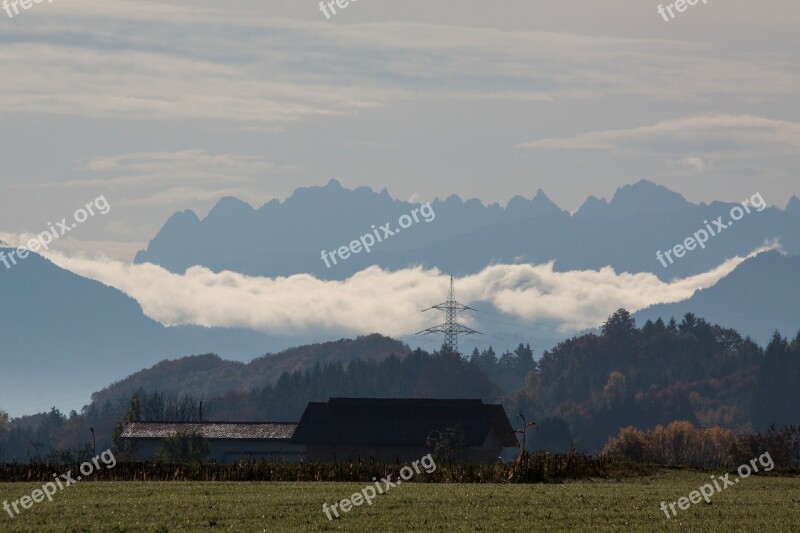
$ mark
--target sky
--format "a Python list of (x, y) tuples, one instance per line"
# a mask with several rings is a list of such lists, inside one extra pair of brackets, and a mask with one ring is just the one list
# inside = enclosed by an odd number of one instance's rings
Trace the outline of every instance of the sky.
[(787, 0), (702, 2), (665, 23), (654, 1), (630, 0), (592, 1), (356, 1), (327, 19), (315, 1), (192, 1), (59, 0), (38, 4), (10, 18), (0, 10), (0, 177), (0, 233), (37, 233), (103, 194), (113, 211), (84, 225), (56, 245), (65, 253), (101, 254), (124, 264), (151, 239), (172, 213), (190, 208), (202, 216), (221, 198), (233, 194), (257, 207), (273, 198), (284, 198), (298, 187), (324, 184), (333, 177), (349, 188), (365, 185), (403, 199), (424, 201), (453, 194), (505, 205), (516, 193), (531, 198), (540, 187), (563, 208), (574, 212), (589, 195), (607, 198), (620, 186), (646, 178), (683, 194), (689, 201), (738, 201), (758, 191), (781, 209), (799, 191), (797, 173), (800, 156), (800, 36), (796, 29), (800, 4)]

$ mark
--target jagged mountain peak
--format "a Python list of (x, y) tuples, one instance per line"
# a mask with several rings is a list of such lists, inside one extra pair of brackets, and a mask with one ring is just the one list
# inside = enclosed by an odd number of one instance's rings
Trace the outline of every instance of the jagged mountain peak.
[(546, 195), (542, 189), (538, 189), (536, 194), (532, 199), (527, 199), (520, 195), (516, 195), (510, 199), (505, 209), (506, 213), (516, 218), (521, 217), (530, 217), (540, 215), (562, 213), (561, 208), (556, 204)]
[(788, 202), (785, 211), (799, 215), (800, 215), (800, 199), (795, 195), (790, 198)]
[(252, 214), (255, 210), (251, 205), (233, 196), (227, 196), (220, 199), (210, 212), (206, 218), (238, 216), (244, 214)]
[(675, 210), (690, 205), (688, 201), (681, 195), (665, 187), (644, 179), (636, 183), (618, 188), (609, 204), (613, 208), (620, 211), (633, 212), (640, 212), (657, 210)]
[(626, 217), (638, 215), (649, 215), (655, 213), (671, 212), (686, 208), (692, 205), (681, 195), (665, 187), (648, 180), (643, 179), (638, 182), (620, 187), (615, 192), (610, 202), (590, 195), (584, 203), (575, 214), (576, 218), (583, 219), (599, 216), (620, 217)]

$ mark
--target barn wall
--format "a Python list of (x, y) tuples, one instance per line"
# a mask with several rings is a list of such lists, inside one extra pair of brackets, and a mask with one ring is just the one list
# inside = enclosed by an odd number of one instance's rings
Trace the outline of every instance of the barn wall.
[[(340, 461), (347, 459), (373, 459), (378, 462), (391, 463), (399, 462), (406, 465), (431, 453), (430, 447), (380, 447), (350, 446), (328, 446), (308, 445), (307, 457), (309, 462), (331, 462), (335, 459)], [(461, 454), (457, 459), (462, 461), (480, 463), (487, 463), (496, 462), (501, 451), (500, 445), (492, 448), (473, 447)]]
[(208, 440), (211, 453), (210, 457), (219, 463), (228, 464), (243, 460), (297, 462), (305, 458), (305, 446), (289, 444), (288, 440), (230, 439)]
[[(305, 458), (305, 446), (292, 444), (286, 439), (281, 440), (267, 439), (207, 439), (210, 450), (210, 459), (222, 464), (228, 464), (243, 460), (253, 460), (257, 461), (264, 460), (288, 462), (299, 462)], [(139, 461), (148, 461), (152, 460), (156, 452), (162, 445), (163, 439), (127, 439), (135, 443), (136, 456)]]

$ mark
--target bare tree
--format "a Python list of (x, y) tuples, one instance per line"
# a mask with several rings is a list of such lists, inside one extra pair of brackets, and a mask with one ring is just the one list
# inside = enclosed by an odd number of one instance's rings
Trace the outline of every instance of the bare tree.
[(202, 416), (201, 409), (202, 401), (188, 394), (178, 395), (160, 392), (154, 392), (149, 394), (143, 394), (141, 400), (141, 420), (146, 421), (159, 422), (163, 421), (178, 422), (199, 422)]

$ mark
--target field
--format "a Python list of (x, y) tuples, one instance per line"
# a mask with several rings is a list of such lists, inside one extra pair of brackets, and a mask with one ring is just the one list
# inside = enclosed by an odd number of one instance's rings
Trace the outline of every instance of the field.
[[(55, 495), (53, 502), (40, 502), (13, 519), (4, 513), (0, 517), (0, 531), (29, 532), (70, 531), (203, 531), (207, 530), (288, 532), (293, 531), (643, 531), (757, 531), (761, 532), (800, 531), (800, 476), (754, 475), (713, 496), (711, 505), (700, 502), (669, 521), (659, 507), (661, 500), (673, 501), (704, 484), (710, 477), (707, 471), (665, 469), (646, 476), (613, 480), (583, 481), (554, 484), (503, 485), (499, 484), (443, 484), (409, 483), (392, 488), (387, 494), (377, 497), (370, 506), (355, 507), (339, 519), (329, 522), (322, 511), (322, 503), (333, 503), (361, 490), (367, 483), (150, 482), (78, 482)], [(0, 483), (0, 500), (16, 500), (40, 487), (41, 483)]]

